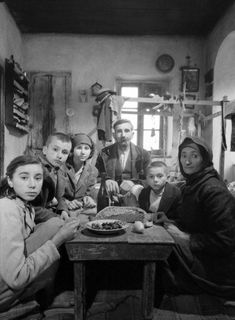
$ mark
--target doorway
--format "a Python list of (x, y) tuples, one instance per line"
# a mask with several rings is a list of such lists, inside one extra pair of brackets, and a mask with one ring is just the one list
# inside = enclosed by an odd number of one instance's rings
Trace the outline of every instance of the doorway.
[(59, 132), (68, 133), (69, 129), (69, 119), (65, 112), (69, 108), (71, 93), (71, 72), (52, 72), (48, 73), (44, 72), (30, 72), (30, 117), (31, 121), (30, 126), (30, 131), (28, 139), (27, 148), (36, 153), (41, 151), (43, 146), (45, 143), (48, 136), (55, 131)]

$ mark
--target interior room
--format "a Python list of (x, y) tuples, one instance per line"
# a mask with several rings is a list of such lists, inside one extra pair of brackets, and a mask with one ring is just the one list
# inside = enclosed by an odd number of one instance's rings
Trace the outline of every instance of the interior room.
[[(0, 176), (4, 177), (7, 166), (12, 159), (27, 152), (36, 154), (42, 150), (48, 136), (54, 132), (62, 132), (71, 135), (84, 133), (91, 137), (96, 146), (94, 164), (100, 150), (113, 143), (112, 133), (109, 138), (99, 138), (98, 131), (101, 102), (97, 99), (96, 88), (100, 92), (109, 92), (117, 109), (110, 125), (119, 118), (130, 119), (134, 126), (133, 143), (149, 151), (152, 160), (163, 161), (169, 166), (172, 181), (179, 176), (178, 147), (186, 136), (202, 137), (212, 148), (214, 166), (226, 183), (235, 182), (235, 145), (234, 140), (235, 120), (235, 4), (233, 0), (159, 0), (142, 1), (138, 0), (93, 1), (55, 0), (7, 0), (0, 3)], [(20, 115), (14, 110), (17, 103), (24, 109), (24, 119), (19, 120)], [(155, 315), (153, 319), (175, 319), (171, 314)], [(119, 319), (111, 315), (107, 318), (92, 314), (89, 319)], [(121, 317), (125, 319), (139, 319), (132, 310), (132, 315)], [(20, 83), (15, 83), (14, 72), (21, 78)], [(14, 99), (17, 92), (21, 92), (18, 101)], [(57, 316), (53, 317), (49, 315), (47, 319), (63, 319)], [(226, 315), (226, 319), (235, 319), (235, 311), (232, 318)], [(76, 314), (74, 319), (80, 319)]]
[[(182, 93), (182, 67), (194, 67), (199, 69), (198, 88), (186, 92), (190, 99), (222, 101), (224, 96), (229, 101), (234, 99), (233, 85), (234, 77), (232, 64), (233, 50), (233, 1), (200, 2), (176, 4), (169, 1), (155, 5), (154, 1), (144, 5), (137, 2), (128, 4), (118, 3), (112, 6), (100, 3), (77, 4), (61, 2), (55, 7), (53, 1), (44, 5), (35, 1), (6, 1), (1, 4), (1, 30), (0, 49), (2, 70), (4, 74), (5, 59), (9, 59), (13, 55), (14, 59), (32, 80), (35, 77), (35, 82), (30, 82), (31, 99), (34, 99), (33, 84), (37, 82), (37, 77), (43, 78), (50, 74), (61, 72), (61, 79), (59, 74), (54, 99), (60, 90), (58, 86), (65, 86), (66, 93), (65, 104), (55, 111), (55, 121), (54, 128), (58, 131), (62, 130), (69, 133), (86, 132), (96, 141), (96, 117), (91, 113), (96, 102), (90, 91), (92, 85), (97, 82), (121, 95), (120, 89), (121, 83), (140, 83), (149, 82), (156, 83), (157, 91), (151, 93), (161, 96), (168, 94), (172, 97), (178, 98)], [(193, 105), (185, 111), (200, 118), (201, 135), (210, 141), (213, 147), (215, 168), (220, 169), (221, 149), (221, 115), (211, 117), (212, 113), (220, 112), (220, 106)], [(38, 133), (42, 128), (42, 124), (35, 124), (32, 115), (28, 124), (33, 127), (29, 135), (19, 130), (18, 134), (11, 133), (2, 120), (2, 160), (2, 173), (10, 159), (24, 151)], [(178, 141), (177, 114), (171, 125), (172, 129), (164, 150), (170, 165), (174, 166)], [(224, 165), (224, 179), (234, 180), (233, 153), (230, 149), (231, 130), (228, 134)], [(156, 65), (157, 59), (163, 55), (163, 70)], [(169, 62), (164, 60), (165, 55), (170, 56), (173, 60)], [(164, 69), (164, 63), (171, 64), (168, 71)], [(2, 108), (4, 113), (4, 96), (2, 87)], [(168, 18), (161, 17), (162, 11)]]

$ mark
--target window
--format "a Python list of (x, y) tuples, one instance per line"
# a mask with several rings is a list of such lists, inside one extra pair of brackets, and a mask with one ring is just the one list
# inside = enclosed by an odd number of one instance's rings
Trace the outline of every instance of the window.
[[(164, 121), (164, 116), (160, 114), (159, 110), (153, 108), (157, 104), (148, 103), (144, 103), (136, 101), (125, 101), (122, 110), (121, 117), (129, 120), (133, 123), (135, 134), (133, 138), (132, 142), (157, 155), (162, 155), (164, 151), (164, 135), (167, 123), (167, 121)], [(158, 95), (160, 96), (164, 95), (167, 89), (167, 84), (164, 82), (131, 82), (119, 80), (117, 84), (118, 84), (118, 94), (124, 97), (132, 97), (136, 98), (141, 97), (145, 97), (149, 98), (154, 95)]]

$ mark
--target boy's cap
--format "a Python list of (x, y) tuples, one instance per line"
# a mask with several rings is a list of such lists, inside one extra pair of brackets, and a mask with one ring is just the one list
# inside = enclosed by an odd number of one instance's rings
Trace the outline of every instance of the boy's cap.
[(86, 144), (92, 148), (92, 141), (90, 137), (85, 134), (81, 134), (83, 133), (75, 135), (71, 138), (72, 142), (72, 144), (73, 148), (81, 144)]

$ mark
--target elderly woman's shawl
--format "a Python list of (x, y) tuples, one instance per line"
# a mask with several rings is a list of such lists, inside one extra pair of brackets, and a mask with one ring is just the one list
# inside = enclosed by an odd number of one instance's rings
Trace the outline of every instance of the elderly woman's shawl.
[[(181, 291), (192, 293), (199, 292), (205, 292), (230, 299), (235, 297), (235, 199), (231, 194), (213, 166), (212, 159), (212, 154), (208, 147), (200, 140), (193, 138), (186, 138), (197, 144), (200, 148), (203, 159), (203, 167), (201, 171), (189, 176), (185, 175), (181, 166), (181, 171), (186, 179), (186, 183), (182, 191), (182, 203), (178, 210), (178, 218), (176, 222), (177, 226), (183, 231), (190, 234), (190, 241), (183, 240), (175, 236), (174, 239), (176, 243), (173, 253), (168, 262), (168, 266), (166, 270), (171, 281), (171, 289)], [(183, 147), (187, 144), (184, 140), (179, 149), (179, 158)]]

